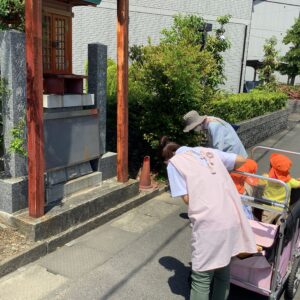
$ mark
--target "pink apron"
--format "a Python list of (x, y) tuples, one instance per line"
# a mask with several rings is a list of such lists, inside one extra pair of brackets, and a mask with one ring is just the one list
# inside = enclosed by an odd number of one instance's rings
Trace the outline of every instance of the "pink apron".
[(214, 154), (210, 149), (201, 148), (201, 156), (206, 159), (208, 166), (203, 166), (191, 151), (183, 153), (177, 154), (170, 161), (182, 175), (186, 181), (189, 198), (188, 215), (193, 225), (191, 242), (192, 252), (192, 269), (195, 271), (205, 271), (223, 267), (229, 264), (232, 257), (240, 253), (257, 253), (254, 235), (242, 209), (240, 197), (234, 184), (227, 170), (219, 157)]

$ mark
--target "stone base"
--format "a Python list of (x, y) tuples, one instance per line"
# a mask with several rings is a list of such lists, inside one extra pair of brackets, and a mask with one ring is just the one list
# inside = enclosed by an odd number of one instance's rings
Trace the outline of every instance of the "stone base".
[(0, 179), (0, 210), (9, 213), (13, 213), (22, 209), (26, 208), (28, 206), (27, 199), (27, 190), (28, 182), (26, 177), (17, 177), (19, 178)]
[(72, 227), (80, 224), (90, 219), (111, 209), (116, 208), (124, 202), (139, 195), (138, 182), (133, 179), (126, 183), (119, 183), (115, 180), (107, 180), (101, 187), (90, 189), (67, 198), (63, 199), (60, 205), (46, 207), (46, 212), (44, 216), (40, 218), (33, 218), (29, 216), (27, 210), (13, 214), (10, 220), (13, 226), (29, 238), (36, 241), (46, 239), (67, 230)]
[(117, 154), (113, 152), (108, 152), (104, 154), (103, 155), (99, 161), (99, 170), (102, 174), (102, 179), (104, 180), (115, 177), (117, 174)]
[[(94, 172), (93, 173), (89, 162), (80, 164), (80, 165), (63, 169), (58, 171), (48, 172), (46, 176), (45, 189), (46, 187), (46, 203), (54, 202), (70, 196), (70, 195), (84, 190), (88, 188), (100, 187), (102, 180), (106, 180), (111, 178), (116, 177), (117, 163), (117, 154), (112, 152), (106, 152), (99, 161), (98, 171)], [(11, 213), (21, 210), (28, 207), (27, 192), (28, 188), (27, 177), (19, 177), (17, 178), (0, 179), (0, 211)]]
[(101, 172), (93, 172), (93, 173), (74, 179), (64, 183), (61, 183), (53, 185), (47, 187), (46, 192), (46, 202), (48, 203), (60, 200), (73, 194), (77, 192), (85, 190), (85, 189), (100, 186), (102, 182), (102, 176)]

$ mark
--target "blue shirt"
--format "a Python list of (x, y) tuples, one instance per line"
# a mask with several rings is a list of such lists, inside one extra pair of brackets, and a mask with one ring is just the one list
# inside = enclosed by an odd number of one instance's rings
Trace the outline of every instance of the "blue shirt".
[(238, 154), (246, 158), (249, 157), (242, 143), (233, 127), (228, 123), (223, 120), (212, 117), (208, 117), (213, 119), (208, 122), (207, 128), (209, 135), (209, 147), (211, 147), (226, 152)]

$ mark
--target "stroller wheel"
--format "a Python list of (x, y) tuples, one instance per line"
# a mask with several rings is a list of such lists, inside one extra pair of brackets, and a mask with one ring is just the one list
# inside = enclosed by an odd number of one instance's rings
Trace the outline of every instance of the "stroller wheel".
[(288, 279), (287, 286), (285, 292), (285, 299), (288, 300), (292, 300), (295, 296), (297, 292), (298, 287), (300, 282), (300, 257), (297, 257), (295, 261), (292, 268), (291, 272)]

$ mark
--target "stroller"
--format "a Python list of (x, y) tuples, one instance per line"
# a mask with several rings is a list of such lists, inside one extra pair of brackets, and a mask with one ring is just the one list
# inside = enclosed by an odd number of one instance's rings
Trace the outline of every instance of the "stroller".
[[(279, 220), (279, 225), (267, 224), (259, 221), (249, 220), (256, 239), (256, 244), (262, 247), (263, 251), (243, 259), (237, 258), (232, 259), (231, 266), (231, 283), (233, 284), (268, 297), (269, 300), (278, 300), (284, 291), (286, 299), (293, 299), (296, 294), (300, 279), (300, 244), (299, 229), (300, 207), (300, 201), (294, 203), (289, 206), (290, 190), (286, 183), (279, 180), (242, 172), (235, 172), (237, 173), (256, 178), (278, 183), (284, 187), (286, 191), (285, 203), (276, 202), (270, 199), (263, 198), (262, 195), (256, 195), (250, 196), (242, 195), (242, 201), (246, 204), (257, 209), (280, 213)], [(269, 150), (289, 154), (300, 155), (300, 153), (260, 146), (258, 146), (252, 149), (252, 158), (256, 150)]]

